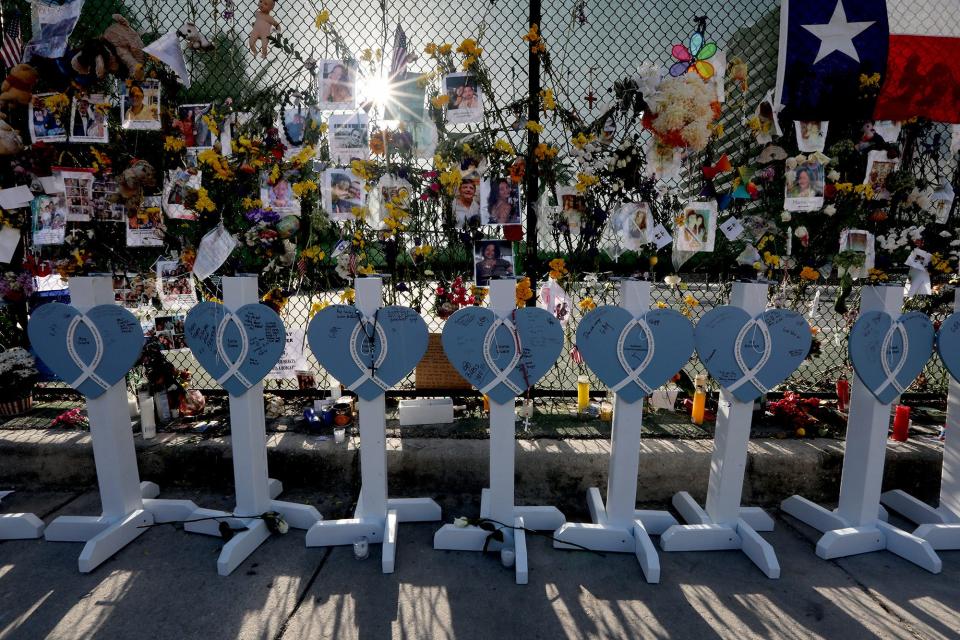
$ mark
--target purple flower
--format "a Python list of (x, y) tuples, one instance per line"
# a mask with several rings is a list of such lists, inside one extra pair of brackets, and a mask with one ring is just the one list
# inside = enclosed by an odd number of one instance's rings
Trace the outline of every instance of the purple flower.
[(268, 223), (274, 223), (279, 221), (280, 217), (279, 213), (272, 210), (266, 210), (261, 208), (257, 208), (247, 212), (245, 216), (250, 222), (257, 223), (261, 222)]

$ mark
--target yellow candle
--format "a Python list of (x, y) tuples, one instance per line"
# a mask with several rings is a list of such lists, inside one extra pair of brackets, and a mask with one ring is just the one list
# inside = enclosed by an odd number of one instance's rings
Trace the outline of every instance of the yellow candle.
[(609, 402), (605, 401), (601, 403), (600, 408), (599, 416), (601, 421), (606, 422), (611, 422), (613, 413), (613, 405)]
[(590, 388), (588, 376), (580, 375), (577, 380), (577, 410), (582, 413), (588, 408), (590, 400), (589, 399), (589, 394)]
[(703, 423), (704, 419), (706, 396), (706, 376), (701, 374), (695, 377), (695, 391), (691, 416), (693, 423), (699, 425)]
[(483, 411), (485, 412), (489, 412), (490, 408), (489, 399), (489, 397), (485, 394), (482, 395), (483, 401)]

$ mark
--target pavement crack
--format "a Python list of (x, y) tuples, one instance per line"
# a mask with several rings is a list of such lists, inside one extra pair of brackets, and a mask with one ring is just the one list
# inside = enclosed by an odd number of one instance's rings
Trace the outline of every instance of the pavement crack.
[(315, 581), (332, 553), (333, 547), (326, 547), (318, 565), (309, 579), (301, 593), (299, 594), (296, 602), (290, 613), (277, 632), (274, 636), (273, 640), (280, 640), (285, 634), (291, 621), (298, 611), (307, 597)]
[(76, 500), (87, 492), (87, 490), (76, 492), (62, 502), (42, 513), (37, 515), (42, 519), (45, 519)]

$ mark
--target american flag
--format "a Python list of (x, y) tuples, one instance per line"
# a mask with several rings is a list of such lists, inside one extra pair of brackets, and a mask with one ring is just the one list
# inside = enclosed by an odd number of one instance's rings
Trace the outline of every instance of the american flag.
[(402, 76), (406, 71), (407, 65), (410, 60), (407, 49), (407, 38), (402, 26), (398, 23), (395, 33), (393, 48), (393, 52), (390, 69), (390, 78), (391, 80)]
[(22, 59), (23, 49), (20, 27), (20, 15), (18, 11), (10, 18), (3, 21), (3, 31), (2, 48), (0, 48), (0, 54), (4, 67), (8, 69), (19, 63)]

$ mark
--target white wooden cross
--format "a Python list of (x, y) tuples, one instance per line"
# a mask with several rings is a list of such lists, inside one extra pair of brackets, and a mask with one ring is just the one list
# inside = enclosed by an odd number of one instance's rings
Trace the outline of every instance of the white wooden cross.
[[(182, 520), (190, 518), (197, 508), (192, 501), (156, 499), (160, 491), (155, 483), (140, 482), (125, 382), (121, 379), (98, 397), (87, 399), (87, 410), (102, 509), (101, 516), (59, 516), (45, 528), (45, 539), (49, 541), (86, 542), (78, 561), (80, 572), (89, 572), (146, 531), (146, 527), (157, 521)], [(70, 279), (69, 288), (73, 306), (83, 313), (98, 305), (116, 303), (110, 277), (75, 277)]]
[[(381, 392), (372, 401), (357, 397), (360, 446), (361, 490), (353, 518), (316, 522), (306, 534), (307, 547), (349, 545), (358, 538), (365, 537), (369, 543), (382, 543), (382, 573), (393, 573), (395, 565), (397, 522), (418, 522), (437, 521), (441, 519), (441, 507), (431, 498), (388, 498), (386, 443), (385, 396)], [(357, 307), (365, 319), (372, 318), (382, 305), (382, 277), (366, 277), (355, 280), (356, 302)]]
[[(960, 434), (960, 381), (951, 376), (949, 383), (939, 504), (936, 508), (932, 507), (901, 490), (888, 491), (881, 495), (881, 503), (919, 525), (913, 534), (929, 542), (934, 550), (960, 550)], [(960, 287), (955, 292), (954, 310), (960, 313)]]
[[(761, 531), (772, 531), (774, 527), (773, 519), (760, 508), (740, 506), (754, 402), (741, 402), (725, 389), (721, 388), (706, 503), (706, 509), (701, 508), (688, 492), (682, 491), (674, 495), (672, 502), (674, 506), (688, 524), (670, 526), (662, 535), (660, 541), (661, 548), (666, 551), (690, 551), (741, 550), (770, 578), (775, 579), (780, 577), (780, 566), (772, 546), (756, 532)], [(743, 308), (752, 319), (765, 311), (767, 300), (767, 284), (754, 282), (735, 282), (733, 286), (730, 305)]]
[[(566, 517), (554, 506), (516, 506), (514, 497), (515, 439), (515, 409), (513, 401), (501, 405), (490, 398), (490, 488), (482, 490), (480, 516), (515, 527), (503, 529), (504, 543), (492, 542), (487, 548), (500, 551), (502, 557), (513, 551), (515, 558), (515, 579), (517, 584), (528, 584), (528, 566), (524, 527), (534, 530), (555, 530), (564, 523)], [(434, 549), (473, 551), (482, 551), (490, 532), (475, 526), (462, 527), (446, 524), (434, 534)], [(498, 318), (508, 318), (516, 307), (516, 283), (514, 279), (495, 279), (490, 282), (490, 308)]]
[[(636, 510), (637, 487), (643, 411), (643, 398), (633, 403), (625, 402), (618, 393), (615, 398), (612, 428), (610, 459), (606, 506), (598, 488), (590, 487), (587, 492), (587, 501), (592, 523), (565, 523), (555, 533), (554, 547), (564, 549), (576, 548), (562, 542), (570, 542), (598, 551), (635, 553), (648, 583), (658, 583), (660, 576), (660, 561), (649, 535), (659, 535), (677, 522), (668, 511)], [(621, 284), (621, 306), (637, 318), (649, 310), (651, 283), (625, 279)]]
[[(184, 526), (186, 531), (220, 537), (220, 523), (225, 522), (237, 532), (224, 545), (217, 562), (218, 574), (227, 576), (270, 536), (266, 523), (260, 516), (271, 511), (280, 513), (292, 528), (308, 529), (323, 517), (313, 506), (275, 500), (282, 491), (282, 484), (277, 480), (268, 478), (263, 384), (261, 380), (240, 396), (229, 395), (232, 454), (235, 484), (236, 506), (232, 513), (202, 508), (197, 510)], [(258, 285), (256, 276), (223, 277), (223, 305), (235, 314), (241, 306), (259, 303)]]
[[(831, 511), (798, 495), (788, 498), (780, 504), (783, 511), (824, 533), (816, 545), (816, 554), (822, 558), (830, 559), (886, 549), (934, 573), (941, 572), (942, 562), (929, 543), (921, 538), (901, 530), (885, 522), (886, 513), (880, 504), (880, 499), (891, 405), (880, 403), (858, 376), (854, 376), (848, 420), (838, 509)], [(900, 315), (905, 293), (901, 285), (863, 287), (861, 292), (860, 315), (872, 311), (884, 311), (897, 319)]]
[[(29, 513), (12, 513), (4, 514), (0, 513), (0, 540), (29, 539), (33, 539), (41, 537), (43, 533), (44, 525), (42, 521), (36, 515)], [(5, 497), (14, 491), (0, 491), (0, 502)]]

